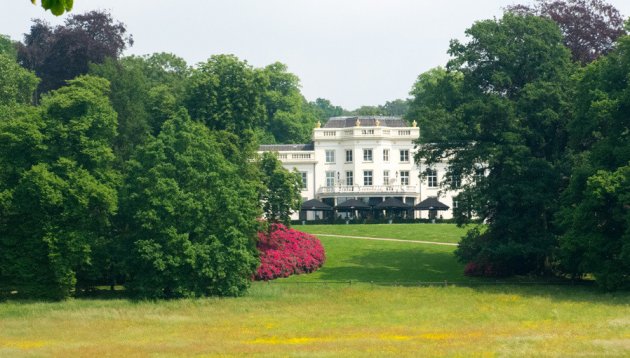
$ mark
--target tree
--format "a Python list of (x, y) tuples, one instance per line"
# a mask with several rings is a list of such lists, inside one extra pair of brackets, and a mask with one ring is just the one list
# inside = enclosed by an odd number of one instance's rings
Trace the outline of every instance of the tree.
[(42, 20), (35, 20), (29, 33), (25, 35), (23, 44), (18, 44), (18, 59), (22, 66), (35, 72), (41, 80), (38, 90), (40, 94), (63, 86), (66, 81), (80, 75), (88, 73), (90, 63), (103, 63), (106, 58), (118, 58), (126, 47), (133, 44), (131, 36), (126, 36), (126, 28), (124, 24), (115, 22), (109, 13), (96, 11), (92, 11), (85, 14), (73, 15), (66, 20), (65, 24), (53, 28)]
[(1, 177), (2, 217), (0, 221), (0, 282), (21, 294), (59, 299), (70, 296), (81, 278), (92, 279), (101, 272), (93, 267), (100, 259), (101, 245), (110, 235), (110, 221), (117, 207), (117, 187), (120, 176), (112, 169), (113, 159), (112, 142), (116, 132), (116, 115), (107, 99), (108, 82), (94, 77), (81, 77), (69, 82), (68, 86), (53, 92), (42, 99), (41, 114), (33, 111), (16, 112), (0, 129), (3, 139), (0, 154), (3, 166), (10, 168), (7, 175)]
[(260, 129), (266, 127), (266, 118), (263, 97), (264, 90), (268, 84), (267, 80), (261, 71), (255, 69), (245, 62), (232, 55), (215, 55), (193, 71), (188, 83), (184, 103), (192, 118), (205, 124), (212, 130), (226, 130), (239, 135), (248, 130)]
[(314, 102), (308, 102), (313, 109), (318, 119), (321, 123), (325, 123), (329, 118), (343, 115), (345, 111), (342, 107), (338, 106), (334, 106), (329, 100), (321, 98), (317, 98)]
[(0, 52), (0, 106), (19, 103), (24, 104), (30, 104), (33, 99), (33, 94), (39, 80), (32, 72), (23, 68), (12, 58)]
[(630, 284), (628, 261), (630, 250), (630, 213), (628, 205), (630, 201), (630, 146), (628, 112), (630, 108), (630, 86), (627, 82), (618, 80), (630, 76), (630, 35), (619, 38), (616, 48), (611, 53), (588, 65), (578, 78), (577, 90), (573, 103), (575, 115), (569, 124), (569, 143), (572, 150), (570, 180), (568, 187), (563, 194), (563, 205), (558, 220), (563, 229), (558, 252), (559, 269), (575, 277), (580, 277), (586, 274), (593, 274), (599, 285), (607, 289), (616, 289)]
[(15, 60), (17, 60), (17, 54), (16, 43), (13, 42), (8, 36), (0, 34), (0, 54), (3, 54)]
[(261, 173), (262, 183), (264, 187), (260, 194), (260, 201), (263, 206), (263, 212), (268, 221), (274, 223), (282, 223), (288, 226), (291, 220), (290, 217), (292, 213), (300, 209), (301, 203), (301, 194), (302, 182), (300, 174), (296, 171), (290, 172), (284, 168), (274, 153), (265, 152), (260, 160), (259, 165)]
[(299, 78), (295, 75), (287, 71), (287, 66), (281, 63), (277, 62), (266, 67), (262, 70), (269, 82), (264, 94), (264, 98), (265, 108), (267, 112), (267, 124), (266, 131), (270, 133), (274, 138), (274, 142), (281, 143), (304, 143), (309, 141), (312, 134), (312, 129), (315, 125), (317, 118), (308, 106), (307, 102), (302, 95), (300, 91)]
[[(416, 162), (430, 166), (448, 158), (449, 164), (447, 178), (456, 175), (462, 177), (464, 207), (470, 207), (473, 215), (487, 223), (487, 230), (470, 230), (456, 251), (459, 260), (484, 267), (483, 274), (502, 275), (546, 272), (549, 268), (547, 264), (555, 243), (553, 217), (557, 209), (561, 178), (558, 163), (562, 162), (566, 139), (567, 101), (571, 89), (569, 79), (572, 69), (569, 53), (562, 43), (562, 36), (553, 22), (537, 17), (507, 13), (500, 20), (488, 20), (475, 23), (466, 33), (471, 39), (466, 45), (455, 40), (451, 42), (449, 53), (453, 57), (448, 66), (449, 75), (436, 71), (420, 79), (418, 94), (438, 99), (434, 104), (440, 112), (438, 119), (446, 122), (436, 127), (447, 132), (422, 140)], [(416, 98), (412, 110), (427, 114), (430, 103)], [(444, 186), (453, 186), (452, 182), (445, 181)]]
[(185, 111), (180, 111), (175, 117), (165, 122), (159, 135), (137, 150), (129, 163), (129, 174), (121, 196), (121, 206), (126, 228), (125, 233), (126, 271), (129, 277), (126, 287), (140, 297), (181, 297), (213, 295), (232, 296), (243, 294), (249, 285), (258, 263), (254, 240), (257, 228), (256, 219), (260, 213), (257, 192), (258, 184), (244, 175), (239, 166), (228, 161), (218, 137), (202, 124), (191, 121)]
[[(58, 16), (62, 15), (64, 12), (68, 12), (72, 10), (73, 4), (73, 0), (41, 0), (41, 5), (44, 9), (49, 10), (55, 15)], [(31, 0), (32, 4), (36, 4), (36, 0)]]
[(588, 63), (611, 51), (617, 38), (624, 34), (624, 18), (615, 7), (602, 0), (537, 0), (537, 4), (533, 6), (523, 5), (508, 6), (508, 10), (516, 13), (536, 15), (552, 19), (560, 28), (564, 37), (564, 43), (571, 51), (574, 60), (583, 64)]
[(454, 136), (450, 132), (457, 128), (459, 119), (455, 112), (464, 100), (464, 94), (462, 93), (463, 79), (462, 73), (455, 71), (448, 71), (440, 66), (419, 75), (410, 93), (414, 97), (410, 102), (408, 111), (405, 117), (408, 122), (416, 120), (421, 130), (422, 141), (426, 143), (445, 142), (449, 136)]

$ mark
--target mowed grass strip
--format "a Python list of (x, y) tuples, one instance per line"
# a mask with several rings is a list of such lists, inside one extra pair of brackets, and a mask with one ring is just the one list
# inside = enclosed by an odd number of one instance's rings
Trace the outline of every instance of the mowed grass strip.
[(266, 283), (256, 281), (246, 298), (215, 298), (148, 302), (121, 300), (76, 299), (57, 303), (25, 302), (7, 302), (0, 304), (0, 357), (45, 356), (212, 356), (424, 356), (627, 356), (630, 351), (630, 297), (629, 293), (604, 294), (590, 287), (556, 286), (477, 285), (469, 287), (420, 287), (416, 285), (390, 286), (378, 282), (453, 281), (462, 279), (462, 267), (451, 254), (455, 247), (321, 237), (329, 258), (325, 265), (319, 272)]
[(457, 243), (465, 234), (469, 228), (465, 227), (461, 228), (453, 224), (432, 224), (419, 223), (415, 224), (380, 224), (358, 225), (353, 224), (345, 225), (295, 225), (294, 229), (314, 234), (326, 234), (339, 235), (358, 236), (378, 238), (389, 238), (403, 240), (428, 241), (446, 243)]
[(413, 243), (364, 240), (340, 237), (334, 237), (318, 236), (326, 251), (327, 258), (323, 267), (311, 274), (294, 276), (276, 281), (280, 283), (348, 281), (384, 283), (392, 284), (399, 283), (458, 281), (471, 281), (463, 273), (464, 266), (458, 262), (453, 254), (455, 247)]

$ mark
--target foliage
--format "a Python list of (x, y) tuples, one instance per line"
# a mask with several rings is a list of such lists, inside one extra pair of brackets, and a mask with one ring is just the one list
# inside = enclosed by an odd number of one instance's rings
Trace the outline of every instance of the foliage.
[(312, 130), (315, 126), (317, 118), (300, 92), (299, 78), (294, 74), (287, 72), (287, 66), (281, 63), (277, 62), (267, 66), (262, 70), (268, 81), (268, 85), (265, 90), (264, 97), (265, 108), (267, 112), (267, 124), (266, 131), (273, 136), (274, 142), (281, 143), (304, 143), (310, 141)]
[(562, 271), (578, 277), (591, 272), (603, 288), (615, 289), (628, 284), (630, 269), (627, 264), (630, 251), (630, 236), (629, 198), (630, 126), (627, 115), (630, 108), (630, 86), (627, 81), (618, 80), (630, 76), (630, 35), (620, 38), (616, 49), (608, 55), (590, 64), (580, 76), (574, 103), (576, 115), (569, 125), (569, 142), (573, 151), (571, 179), (568, 187), (563, 196), (563, 209), (558, 219), (564, 230), (558, 254), (559, 267)]
[(108, 58), (101, 64), (91, 64), (90, 73), (106, 78), (111, 84), (110, 99), (118, 115), (118, 134), (115, 146), (117, 157), (121, 163), (129, 159), (134, 149), (148, 139), (149, 134), (157, 135), (163, 123), (175, 114), (182, 103), (184, 81), (188, 75), (188, 68), (184, 60), (171, 54), (163, 53), (158, 53), (141, 57), (135, 56), (125, 57), (119, 60)]
[(126, 47), (133, 44), (132, 38), (126, 35), (126, 28), (124, 24), (114, 21), (108, 12), (92, 11), (87, 13), (69, 16), (64, 25), (52, 27), (42, 20), (34, 20), (29, 33), (25, 35), (23, 43), (18, 44), (18, 60), (26, 68), (34, 71), (41, 80), (38, 90), (40, 94), (63, 86), (67, 80), (74, 78), (79, 75), (88, 73), (90, 63), (102, 63), (107, 58), (118, 58)]
[(290, 172), (284, 168), (274, 153), (265, 152), (260, 159), (259, 166), (263, 188), (260, 192), (260, 197), (259, 199), (263, 206), (263, 212), (267, 220), (274, 223), (280, 222), (286, 225), (290, 224), (292, 213), (299, 210), (301, 205), (301, 192), (302, 182), (300, 174), (296, 171)]
[(612, 50), (615, 42), (624, 32), (624, 18), (615, 7), (602, 0), (537, 0), (537, 4), (533, 6), (525, 5), (517, 5), (509, 6), (507, 10), (521, 14), (532, 14), (552, 19), (560, 27), (564, 38), (563, 42), (571, 50), (573, 59), (583, 64), (589, 63)]
[(217, 295), (237, 296), (243, 293), (248, 286), (257, 265), (254, 240), (259, 212), (256, 192), (257, 186), (239, 171), (239, 167), (228, 160), (214, 134), (201, 124), (191, 121), (184, 110), (165, 123), (159, 135), (137, 150), (129, 164), (129, 175), (120, 199), (127, 233), (123, 233), (127, 255), (126, 264), (129, 280), (126, 287), (137, 295), (144, 297), (171, 297)]
[(261, 263), (255, 275), (255, 280), (270, 280), (281, 277), (287, 277), (296, 274), (309, 273), (314, 271), (321, 267), (325, 261), (325, 254), (324, 249), (319, 240), (314, 236), (292, 229), (290, 229), (281, 224), (272, 224), (269, 231), (258, 232), (258, 240), (257, 247), (260, 253), (260, 257)]
[(393, 101), (387, 101), (384, 105), (372, 106), (362, 106), (359, 108), (352, 111), (347, 111), (344, 113), (348, 115), (369, 116), (406, 116), (409, 109), (409, 100), (397, 99)]
[(32, 72), (21, 67), (14, 59), (7, 55), (0, 53), (0, 106), (19, 103), (24, 104), (30, 104), (33, 98), (33, 94), (39, 80)]
[[(434, 119), (442, 122), (433, 126), (432, 137), (422, 138), (416, 161), (428, 167), (448, 158), (449, 168), (443, 185), (448, 188), (454, 184), (448, 180), (454, 174), (463, 179), (462, 207), (470, 207), (470, 215), (459, 218), (465, 221), (476, 217), (487, 222), (487, 231), (471, 230), (461, 243), (456, 253), (461, 261), (479, 264), (492, 263), (497, 275), (545, 272), (555, 241), (552, 219), (556, 210), (561, 181), (557, 164), (562, 158), (566, 140), (565, 128), (568, 114), (566, 103), (570, 87), (571, 62), (559, 31), (551, 21), (531, 16), (518, 16), (507, 12), (502, 19), (476, 22), (466, 33), (471, 39), (467, 44), (452, 40), (449, 52), (453, 57), (448, 66), (450, 74), (438, 69), (420, 77), (415, 89), (418, 96), (426, 96), (429, 100), (415, 99), (411, 112), (422, 114), (421, 123)], [(438, 115), (430, 114), (433, 107)]]
[(116, 115), (107, 99), (108, 84), (105, 80), (92, 77), (81, 77), (69, 82), (68, 86), (53, 92), (42, 100), (41, 114), (32, 110), (15, 108), (10, 120), (1, 122), (0, 133), (2, 140), (0, 147), (0, 161), (7, 170), (0, 184), (2, 218), (0, 222), (0, 280), (7, 289), (18, 290), (20, 294), (33, 297), (64, 298), (72, 294), (79, 277), (92, 278), (89, 272), (99, 253), (99, 243), (109, 236), (110, 221), (117, 207), (117, 192), (118, 174), (112, 170), (113, 154), (111, 147), (116, 127)]
[(419, 75), (410, 93), (413, 97), (410, 103), (409, 109), (405, 117), (409, 121), (416, 120), (421, 130), (421, 134), (423, 142), (431, 143), (445, 141), (447, 138), (449, 131), (455, 130), (457, 123), (457, 118), (454, 112), (464, 99), (464, 94), (462, 93), (463, 77), (461, 73), (454, 71), (448, 71), (442, 67), (437, 67)]
[(0, 54), (6, 55), (7, 56), (15, 60), (17, 60), (17, 54), (16, 43), (11, 40), (8, 36), (0, 34)]
[(321, 98), (317, 98), (314, 102), (309, 102), (309, 105), (318, 119), (322, 124), (326, 122), (329, 118), (343, 115), (345, 111), (342, 107), (338, 106), (334, 106), (329, 100)]
[(203, 123), (213, 130), (225, 130), (240, 135), (247, 130), (266, 127), (263, 97), (264, 89), (267, 85), (267, 80), (261, 71), (255, 69), (245, 62), (232, 55), (215, 55), (193, 71), (188, 83), (184, 102), (192, 118)]
[[(68, 12), (72, 10), (74, 0), (41, 0), (41, 5), (45, 10), (50, 10), (53, 15), (59, 16), (63, 14), (64, 12)], [(32, 4), (36, 4), (36, 0), (31, 0)]]

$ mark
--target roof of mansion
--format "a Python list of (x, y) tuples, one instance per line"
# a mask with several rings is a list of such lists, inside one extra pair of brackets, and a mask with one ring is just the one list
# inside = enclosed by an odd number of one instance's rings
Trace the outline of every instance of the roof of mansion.
[(343, 117), (331, 117), (323, 126), (323, 128), (342, 128), (355, 127), (358, 119), (360, 126), (371, 127), (377, 126), (377, 120), (379, 125), (385, 127), (408, 127), (408, 124), (400, 117), (372, 116), (345, 116)]
[(281, 144), (259, 145), (259, 151), (271, 152), (290, 151), (310, 151), (314, 150), (314, 146), (312, 142), (308, 144)]

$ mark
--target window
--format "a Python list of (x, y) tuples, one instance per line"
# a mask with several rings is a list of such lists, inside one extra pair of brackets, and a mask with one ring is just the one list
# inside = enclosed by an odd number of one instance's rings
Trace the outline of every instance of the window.
[(457, 201), (454, 197), (452, 201), (452, 207), (454, 211), (455, 209), (459, 208), (459, 204), (458, 199)]
[(460, 188), (461, 186), (461, 177), (458, 175), (452, 175), (451, 178), (451, 183), (453, 188)]
[(409, 162), (409, 150), (400, 150), (400, 162)]
[(385, 162), (389, 162), (389, 149), (383, 149), (383, 161)]
[(304, 190), (307, 189), (307, 172), (300, 172), (302, 181), (302, 187), (300, 187)]
[(346, 150), (346, 163), (352, 163), (353, 161), (353, 151), (351, 150)]
[(353, 171), (346, 171), (346, 185), (351, 186), (353, 186)]
[(329, 187), (333, 187), (334, 185), (334, 180), (335, 172), (333, 171), (326, 171), (326, 186)]
[(369, 162), (373, 161), (372, 149), (363, 149), (363, 159), (364, 161)]
[(373, 185), (373, 173), (371, 170), (367, 170), (363, 172), (364, 176), (364, 184), (365, 186), (369, 186)]
[(389, 170), (384, 170), (383, 173), (383, 185), (389, 185)]
[(409, 171), (400, 171), (400, 177), (401, 185), (409, 185)]
[(437, 171), (434, 169), (427, 169), (426, 174), (427, 172), (428, 187), (430, 187), (434, 188), (438, 186), (437, 179)]
[(325, 153), (325, 162), (328, 163), (335, 163), (335, 151), (333, 150), (326, 150)]

